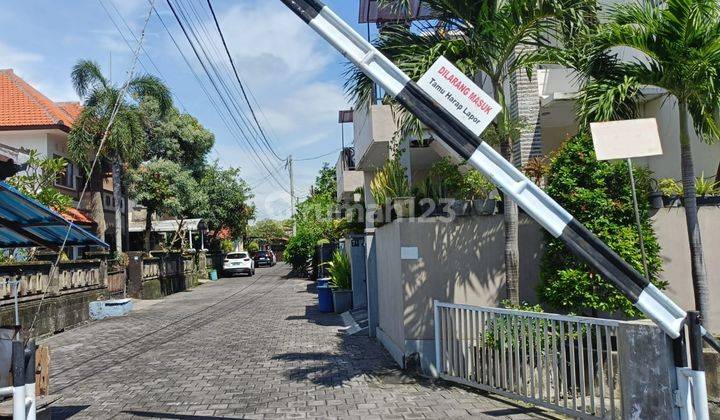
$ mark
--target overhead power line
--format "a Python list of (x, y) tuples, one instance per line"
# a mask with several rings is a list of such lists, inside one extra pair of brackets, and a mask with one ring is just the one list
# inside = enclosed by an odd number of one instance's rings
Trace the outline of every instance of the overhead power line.
[(325, 154), (313, 157), (304, 158), (298, 159), (293, 159), (296, 161), (308, 161), (315, 160), (328, 156), (335, 154), (341, 151), (343, 149), (337, 149), (332, 151)]
[(225, 38), (218, 21), (210, 0), (206, 0), (216, 27), (222, 41), (222, 43), (233, 70), (235, 77), (242, 92), (245, 101), (260, 132), (265, 143), (276, 158), (282, 161), (283, 159), (275, 151), (270, 144), (261, 125), (249, 100), (244, 86), (240, 78), (232, 56), (229, 51)]
[[(231, 92), (214, 63), (193, 26), (192, 22), (179, 1), (177, 1), (177, 9), (170, 0), (165, 0), (189, 43), (195, 55), (213, 87), (217, 93), (220, 100), (228, 111), (231, 119), (243, 135), (248, 145), (259, 162), (279, 187), (285, 191), (288, 192), (284, 185), (274, 176), (267, 163), (263, 160), (263, 156), (259, 151), (264, 147), (257, 147), (260, 143), (250, 135), (247, 134), (243, 128), (250, 129), (247, 123), (244, 119), (244, 115), (234, 98)], [(243, 120), (243, 125), (236, 117), (236, 113), (239, 118)], [(239, 140), (234, 137), (235, 141), (240, 145)]]
[[(181, 56), (184, 62), (192, 74), (219, 117), (223, 124), (228, 130), (231, 136), (240, 137), (237, 131), (228, 120), (225, 114), (228, 110), (224, 110), (209, 91), (208, 88), (201, 78), (177, 41), (164, 20), (155, 7), (153, 12), (170, 38), (173, 44)], [(241, 149), (251, 157), (251, 161), (255, 166), (257, 170), (262, 172), (263, 169), (254, 153), (251, 153), (246, 146), (236, 140)]]
[[(126, 37), (124, 32), (116, 22), (111, 13), (105, 5), (103, 0), (97, 0), (105, 12), (111, 22), (118, 32), (121, 37), (132, 53), (134, 51), (130, 41)], [(136, 43), (137, 43), (138, 39), (133, 30), (129, 25), (127, 21), (118, 9), (113, 0), (107, 0), (121, 20)], [(161, 79), (167, 82), (167, 79), (162, 72), (143, 45), (141, 45), (141, 50), (149, 62)], [(175, 93), (171, 91), (171, 94), (179, 105), (184, 109), (186, 108), (180, 99)], [(151, 73), (139, 58), (139, 63), (147, 75)]]
[[(183, 31), (191, 44), (196, 55), (221, 100), (228, 110), (231, 118), (235, 123), (260, 163), (270, 174), (279, 187), (287, 192), (287, 188), (274, 176), (263, 158), (264, 154), (259, 152), (266, 148), (252, 134), (259, 134), (256, 128), (245, 115), (234, 95), (217, 66), (214, 62), (224, 63), (224, 60), (213, 57), (202, 40), (182, 2), (178, 0), (176, 3), (178, 7), (175, 16), (179, 16), (184, 20), (186, 25), (181, 25), (181, 29), (187, 26), (188, 31)], [(189, 2), (189, 8), (196, 20), (199, 27), (209, 40), (211, 36), (199, 15), (192, 2)], [(218, 85), (224, 89), (227, 99), (220, 89)], [(205, 60), (199, 55), (198, 50), (204, 55)], [(219, 49), (215, 48), (215, 52), (221, 55)], [(231, 110), (228, 101), (235, 111)], [(217, 46), (210, 42), (211, 47)], [(213, 72), (208, 71), (208, 66)], [(192, 35), (192, 39), (187, 35)], [(241, 121), (237, 120), (236, 115)]]

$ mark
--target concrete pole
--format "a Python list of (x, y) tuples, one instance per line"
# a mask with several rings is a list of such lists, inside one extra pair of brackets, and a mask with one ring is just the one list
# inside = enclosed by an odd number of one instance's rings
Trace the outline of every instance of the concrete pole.
[(295, 236), (297, 232), (297, 224), (295, 218), (295, 199), (294, 186), (293, 163), (293, 159), (291, 154), (288, 158), (288, 166), (290, 182), (290, 198), (291, 208), (291, 216), (293, 220), (293, 236)]

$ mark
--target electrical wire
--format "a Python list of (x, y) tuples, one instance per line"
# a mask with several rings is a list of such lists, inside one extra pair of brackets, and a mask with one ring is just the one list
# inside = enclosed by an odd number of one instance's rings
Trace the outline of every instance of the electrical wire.
[(236, 79), (241, 90), (246, 103), (263, 138), (270, 151), (274, 154), (276, 158), (282, 161), (284, 159), (279, 157), (270, 144), (266, 136), (250, 102), (244, 86), (240, 78), (232, 56), (229, 51), (225, 38), (218, 21), (210, 0), (206, 0), (212, 15), (213, 20), (222, 41), (222, 43), (233, 70)]
[(343, 149), (337, 149), (328, 153), (321, 155), (318, 156), (305, 158), (297, 159), (294, 158), (293, 161), (307, 161), (316, 160), (339, 152)]
[[(282, 183), (277, 180), (273, 175), (259, 153), (235, 116), (232, 112), (231, 108), (221, 90), (218, 86), (218, 81), (229, 95), (229, 90), (222, 80), (218, 71), (209, 57), (207, 52), (201, 43), (193, 27), (189, 25), (189, 20), (179, 2), (177, 11), (170, 0), (166, 0), (176, 20), (180, 26), (194, 53), (214, 89), (218, 94), (219, 98), (229, 113), (231, 118), (240, 131), (253, 152), (258, 158), (259, 162), (272, 177), (278, 186), (286, 192), (289, 193)], [(234, 106), (239, 115), (243, 114), (232, 100), (230, 96), (230, 101)], [(212, 68), (215, 76), (219, 78), (217, 82), (208, 68), (208, 65)], [(206, 59), (203, 60), (198, 49), (199, 47)], [(238, 138), (233, 139), (240, 145)], [(205, 60), (209, 63), (207, 65)]]
[[(125, 43), (132, 53), (133, 48), (130, 42), (126, 37), (124, 33), (116, 22), (111, 13), (105, 5), (102, 0), (98, 0), (99, 3)], [(136, 43), (138, 39), (133, 30), (129, 25), (127, 21), (116, 6), (113, 0), (107, 0), (117, 15), (118, 15), (132, 37)], [(163, 81), (167, 81), (167, 79), (152, 58), (143, 45), (142, 51), (145, 56), (151, 65)], [(186, 108), (180, 98), (172, 91), (171, 94), (184, 111)], [(140, 60), (140, 65), (147, 74), (151, 73), (144, 64)]]
[[(153, 12), (170, 38), (173, 44), (181, 56), (184, 62), (194, 77), (198, 84), (220, 119), (231, 135), (232, 136), (238, 137), (239, 135), (235, 128), (229, 123), (223, 110), (218, 104), (215, 98), (210, 93), (207, 87), (200, 77), (181, 47), (168, 27), (164, 20), (155, 7), (153, 7)], [(238, 143), (241, 149), (251, 157), (251, 161), (259, 172), (263, 170), (257, 160), (254, 154), (250, 153), (245, 145)], [(216, 154), (219, 154), (216, 149)]]
[[(203, 20), (195, 7), (193, 1), (188, 2), (190, 11), (195, 18), (195, 22), (201, 31), (205, 35), (205, 39), (216, 54), (213, 58), (211, 53), (205, 48), (200, 40), (200, 32), (193, 29), (193, 22), (189, 19), (190, 13), (183, 10), (182, 3), (178, 0), (178, 10), (187, 23), (191, 33), (198, 44), (200, 50), (208, 61), (210, 68), (214, 70), (215, 75), (229, 97), (231, 102), (248, 132), (254, 133), (256, 137), (261, 135), (256, 126), (250, 123), (249, 119), (240, 108), (242, 108), (235, 99), (233, 92), (242, 95), (235, 83), (225, 83), (224, 79), (217, 67), (221, 67), (230, 74), (230, 70), (227, 66), (226, 62), (221, 58), (224, 54), (212, 40), (213, 36), (204, 24)], [(281, 188), (288, 192), (282, 181), (280, 181), (269, 171), (276, 184), (280, 184)], [(258, 149), (262, 150), (265, 147), (253, 137), (251, 137)], [(262, 160), (262, 156), (258, 156), (258, 159)], [(245, 136), (248, 141), (249, 136)], [(217, 62), (218, 66), (214, 64)]]

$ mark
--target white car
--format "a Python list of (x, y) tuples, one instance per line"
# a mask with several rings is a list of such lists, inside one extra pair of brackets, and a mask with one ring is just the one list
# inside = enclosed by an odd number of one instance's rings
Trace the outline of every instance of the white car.
[(244, 252), (233, 252), (226, 255), (223, 265), (223, 273), (226, 275), (234, 275), (240, 273), (247, 274), (252, 277), (255, 273), (255, 264), (252, 258), (250, 258), (248, 254)]

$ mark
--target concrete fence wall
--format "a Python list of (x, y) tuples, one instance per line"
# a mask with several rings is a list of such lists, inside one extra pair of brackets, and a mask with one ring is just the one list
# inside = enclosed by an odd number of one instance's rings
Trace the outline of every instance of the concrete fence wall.
[[(80, 260), (60, 263), (57, 270), (51, 270), (53, 263), (45, 261), (0, 265), (0, 325), (15, 325), (13, 288), (6, 280), (20, 280), (19, 299), (20, 324), (29, 329), (34, 320), (33, 336), (40, 336), (61, 331), (83, 322), (89, 320), (88, 303), (107, 293), (107, 263), (102, 260)], [(40, 303), (46, 291), (42, 306)]]
[[(687, 310), (696, 308), (692, 284), (689, 246), (684, 208), (665, 208), (657, 211), (652, 217), (652, 222), (661, 247), (661, 256), (663, 263), (663, 270), (660, 277), (669, 283), (666, 293), (683, 308)], [(717, 298), (720, 294), (720, 208), (712, 206), (701, 206), (698, 211), (708, 279), (711, 295), (711, 309), (709, 319), (706, 320), (706, 326), (716, 334), (720, 334), (720, 302)]]
[[(449, 222), (436, 218), (398, 219), (377, 229), (375, 233), (377, 246), (378, 316), (378, 336), (399, 364), (404, 365), (403, 356), (420, 352), (423, 367), (428, 366), (432, 361), (421, 356), (434, 346), (433, 325), (433, 300), (481, 306), (498, 306), (506, 297), (504, 269), (504, 232), (502, 215), (461, 217)], [(536, 301), (535, 290), (539, 276), (539, 264), (543, 235), (540, 227), (523, 214), (520, 218), (521, 299), (532, 303)]]
[(150, 257), (141, 252), (130, 252), (127, 271), (128, 275), (128, 294), (133, 297), (143, 299), (158, 299), (171, 294), (187, 290), (197, 285), (199, 278), (205, 277), (205, 271), (201, 272), (200, 268), (205, 265), (206, 256), (202, 254), (186, 254), (176, 253), (160, 254)]

